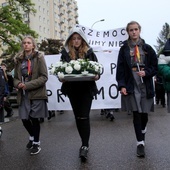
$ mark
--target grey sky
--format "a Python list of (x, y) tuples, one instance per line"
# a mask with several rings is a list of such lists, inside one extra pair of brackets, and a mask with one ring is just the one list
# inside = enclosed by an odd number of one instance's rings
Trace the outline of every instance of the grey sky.
[(168, 0), (144, 0), (140, 1), (132, 0), (105, 0), (101, 1), (97, 0), (77, 0), (79, 19), (79, 24), (91, 28), (94, 22), (99, 21), (97, 20), (105, 19), (105, 21), (94, 24), (93, 29), (100, 30), (108, 30), (116, 28), (125, 27), (126, 27), (127, 23), (133, 20), (139, 22), (142, 27), (141, 37), (145, 39), (145, 41), (153, 47), (157, 44), (156, 40), (162, 28), (166, 21), (169, 25), (170, 23), (170, 1)]

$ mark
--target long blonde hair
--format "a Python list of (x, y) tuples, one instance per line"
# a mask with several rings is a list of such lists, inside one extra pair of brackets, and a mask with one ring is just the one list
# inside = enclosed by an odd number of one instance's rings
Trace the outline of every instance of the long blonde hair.
[[(83, 38), (82, 39), (82, 43), (78, 49), (78, 54), (79, 58), (83, 58), (81, 59), (85, 58), (85, 56), (87, 52), (89, 47), (88, 46), (86, 42), (85, 42)], [(72, 43), (71, 39), (73, 35), (69, 38), (68, 43), (69, 54), (71, 59), (74, 60), (76, 59), (76, 51), (72, 44)]]

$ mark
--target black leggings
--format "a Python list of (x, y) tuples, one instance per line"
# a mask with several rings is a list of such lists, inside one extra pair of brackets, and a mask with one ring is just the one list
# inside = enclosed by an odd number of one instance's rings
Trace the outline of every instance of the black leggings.
[(75, 115), (76, 125), (82, 142), (82, 146), (89, 146), (90, 130), (90, 120), (89, 116), (92, 102), (93, 98), (87, 93), (76, 94), (75, 96), (75, 93), (71, 95), (68, 95), (71, 105), (73, 109), (74, 117)]
[(134, 111), (133, 114), (133, 121), (136, 137), (138, 142), (141, 141), (145, 140), (144, 139), (144, 133), (143, 135), (142, 130), (144, 130), (147, 124), (148, 120), (148, 113), (139, 113), (136, 111)]
[(38, 118), (35, 118), (29, 117), (29, 119), (22, 119), (22, 122), (24, 126), (28, 132), (30, 136), (34, 137), (34, 142), (39, 142), (40, 130), (40, 123)]

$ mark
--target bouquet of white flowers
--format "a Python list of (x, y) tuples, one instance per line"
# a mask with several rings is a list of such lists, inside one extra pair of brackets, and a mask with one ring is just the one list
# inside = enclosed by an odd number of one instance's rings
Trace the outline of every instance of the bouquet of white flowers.
[(69, 62), (70, 63), (61, 61), (57, 62), (54, 66), (53, 63), (50, 68), (50, 73), (53, 75), (57, 75), (59, 79), (60, 77), (61, 79), (63, 78), (67, 75), (82, 75), (94, 74), (92, 75), (100, 74), (102, 72), (103, 66), (97, 62), (88, 60), (89, 59), (78, 59), (76, 60), (72, 60)]

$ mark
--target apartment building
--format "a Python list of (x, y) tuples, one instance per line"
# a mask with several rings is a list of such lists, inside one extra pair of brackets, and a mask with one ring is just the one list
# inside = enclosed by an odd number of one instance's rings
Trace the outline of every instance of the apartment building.
[[(66, 39), (71, 28), (77, 23), (78, 23), (78, 8), (76, 0), (33, 0), (31, 1), (35, 4), (34, 8), (36, 9), (36, 13), (35, 16), (33, 15), (28, 12), (23, 12), (23, 20), (29, 25), (31, 29), (37, 32), (39, 36), (38, 38), (38, 42), (41, 42), (41, 40), (49, 38), (65, 40)], [(0, 0), (0, 4), (3, 6), (6, 5), (6, 0)]]

